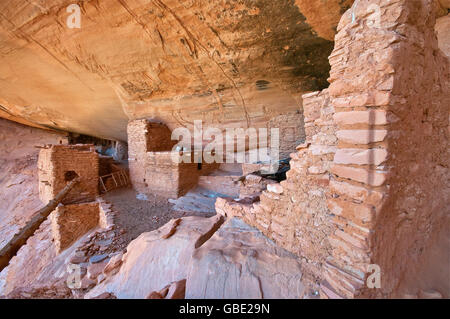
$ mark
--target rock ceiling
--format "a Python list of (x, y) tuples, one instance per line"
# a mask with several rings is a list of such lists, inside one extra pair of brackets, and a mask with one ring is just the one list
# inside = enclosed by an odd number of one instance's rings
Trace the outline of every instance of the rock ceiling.
[[(0, 4), (0, 116), (31, 125), (53, 128), (107, 138), (126, 140), (126, 123), (131, 118), (152, 117), (160, 119), (170, 126), (190, 126), (195, 118), (217, 126), (259, 126), (276, 114), (301, 108), (301, 93), (326, 88), (329, 69), (328, 56), (332, 50), (335, 28), (342, 14), (353, 2), (349, 0), (324, 0), (320, 1), (300, 0), (197, 0), (2, 0)], [(76, 1), (81, 9), (81, 28), (70, 29), (67, 25), (67, 7)]]

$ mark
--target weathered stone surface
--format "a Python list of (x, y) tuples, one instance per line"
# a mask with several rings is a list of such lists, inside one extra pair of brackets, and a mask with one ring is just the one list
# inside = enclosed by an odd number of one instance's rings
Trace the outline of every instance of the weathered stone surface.
[(329, 168), (337, 148), (337, 141), (333, 119), (334, 108), (330, 104), (329, 95), (327, 89), (320, 92), (315, 92), (303, 95), (305, 114), (309, 114), (306, 130), (306, 137), (307, 141), (298, 147), (298, 151), (292, 154), (290, 163), (291, 169), (287, 174), (287, 180), (279, 184), (284, 189), (282, 193), (266, 191), (261, 194), (260, 201), (237, 201), (222, 199), (216, 200), (216, 211), (226, 216), (242, 218), (246, 223), (260, 230), (268, 237), (274, 240), (276, 244), (294, 253), (302, 256), (309, 261), (302, 264), (305, 273), (311, 282), (316, 282), (315, 278), (320, 277), (320, 264), (325, 261), (329, 250), (329, 244), (326, 238), (331, 232), (333, 224), (329, 217), (329, 210), (326, 202), (327, 188), (330, 181)]
[(183, 299), (185, 298), (186, 280), (186, 279), (179, 281), (171, 284), (165, 297), (165, 299)]
[[(446, 145), (448, 121), (449, 92), (448, 88), (449, 60), (437, 49), (445, 47), (444, 32), (436, 26), (438, 38), (435, 33), (435, 20), (444, 10), (435, 10), (438, 1), (414, 1), (400, 0), (395, 2), (375, 1), (358, 1), (344, 16), (340, 23), (334, 50), (330, 57), (331, 68), (329, 89), (332, 103), (339, 111), (333, 117), (340, 130), (348, 134), (337, 133), (341, 148), (354, 148), (343, 143), (361, 145), (360, 142), (382, 142), (368, 139), (360, 140), (348, 136), (351, 130), (371, 129), (388, 131), (380, 147), (384, 147), (389, 154), (372, 154), (373, 161), (368, 161), (341, 150), (336, 154), (335, 163), (330, 169), (333, 174), (331, 186), (330, 212), (334, 213), (336, 228), (329, 240), (332, 246), (331, 255), (323, 273), (324, 283), (324, 295), (331, 297), (326, 291), (336, 292), (338, 296), (354, 297), (359, 295), (385, 297), (397, 290), (414, 291), (411, 287), (445, 287), (441, 283), (449, 273), (436, 271), (441, 264), (431, 252), (449, 246), (440, 237), (444, 232), (441, 225), (446, 222), (444, 206), (448, 204), (448, 173), (437, 167), (447, 167), (448, 159)], [(366, 272), (368, 264), (377, 264), (383, 269), (384, 277), (381, 289), (365, 290), (361, 275), (356, 270)], [(377, 165), (384, 162), (377, 170), (355, 167), (373, 162)], [(371, 8), (381, 7), (382, 15), (369, 14)], [(334, 184), (334, 178), (341, 182), (348, 178), (347, 184)], [(424, 282), (417, 282), (418, 277), (424, 278)], [(427, 261), (434, 260), (434, 267)]]
[(341, 13), (350, 7), (354, 1), (352, 0), (345, 0), (341, 1), (327, 0), (319, 2), (304, 0), (296, 0), (295, 2), (307, 19), (307, 23), (311, 25), (320, 37), (333, 41), (335, 34), (335, 29), (341, 17)]
[(122, 259), (123, 263), (118, 273), (110, 277), (90, 291), (86, 298), (106, 292), (112, 293), (119, 298), (146, 298), (151, 292), (160, 290), (171, 283), (185, 279), (187, 275), (187, 266), (195, 249), (203, 244), (217, 229), (221, 225), (222, 216), (215, 216), (210, 218), (192, 217), (183, 217), (175, 232), (169, 239), (162, 238), (173, 225), (169, 223), (159, 229), (149, 233), (145, 233), (132, 242), (127, 248), (127, 252)]
[[(302, 275), (312, 276), (315, 282), (321, 282), (320, 295), (325, 298), (355, 297), (365, 295), (386, 297), (403, 288), (407, 295), (448, 297), (448, 268), (442, 256), (448, 256), (448, 237), (449, 177), (448, 134), (450, 130), (448, 111), (449, 99), (449, 61), (439, 49), (443, 32), (438, 31), (439, 40), (434, 33), (435, 16), (445, 16), (446, 9), (435, 12), (433, 5), (439, 1), (421, 0), (414, 1), (404, 0), (387, 1), (370, 0), (357, 2), (343, 17), (338, 27), (335, 49), (330, 57), (330, 89), (304, 95), (307, 142), (293, 154), (288, 179), (282, 183), (283, 193), (262, 192), (259, 201), (218, 201), (217, 209), (227, 216), (239, 216), (259, 229), (277, 243), (302, 257)], [(224, 87), (210, 89), (209, 83), (186, 83), (184, 87), (174, 85), (178, 80), (170, 81), (174, 89), (163, 82), (148, 95), (145, 86), (155, 80), (143, 80), (143, 86), (135, 86), (136, 74), (131, 73), (123, 90), (139, 88), (133, 92), (117, 92), (131, 118), (166, 112), (180, 124), (197, 119), (196, 106), (204, 118), (222, 125), (242, 121), (247, 115), (243, 102), (243, 113), (231, 119), (225, 115), (235, 116), (236, 105), (225, 104), (224, 112), (220, 113), (223, 105), (218, 102), (218, 112), (204, 112), (203, 104), (197, 101), (226, 94), (231, 89)], [(256, 259), (252, 249), (233, 248), (237, 241), (233, 241), (222, 251), (233, 251), (216, 257), (217, 250), (208, 250), (200, 260), (208, 262), (209, 258), (244, 261)], [(383, 280), (381, 289), (367, 291), (364, 279), (369, 263), (382, 266)], [(209, 287), (215, 293), (216, 289), (225, 294), (238, 284), (253, 287), (254, 277), (248, 276), (241, 280), (222, 281)], [(195, 45), (200, 44), (188, 34), (185, 43), (203, 68), (206, 54)], [(374, 140), (367, 133), (360, 138), (351, 137), (349, 131), (385, 130), (387, 134)], [(177, 100), (184, 108), (170, 106), (175, 89), (176, 94), (200, 94), (188, 104), (183, 97)], [(24, 254), (20, 254), (8, 272), (17, 283), (19, 266), (24, 264)], [(158, 240), (173, 240), (178, 228), (169, 227), (159, 234)], [(256, 80), (256, 87), (273, 98), (269, 80)], [(388, 153), (359, 150), (365, 143), (378, 143), (370, 148), (382, 148)], [(17, 31), (29, 33), (29, 22), (17, 28), (9, 29), (13, 38)], [(235, 85), (246, 92), (249, 75)], [(194, 246), (203, 250), (209, 242), (200, 247), (209, 235), (204, 235)], [(156, 291), (161, 298), (168, 293), (170, 284)], [(118, 85), (107, 72), (101, 72), (115, 89)], [(265, 119), (269, 111), (263, 106), (256, 118)], [(220, 273), (227, 276), (228, 264), (212, 264), (217, 268), (226, 270)], [(30, 282), (31, 272), (40, 273), (40, 270), (27, 270), (24, 282)], [(381, 7), (381, 17), (370, 7), (375, 3)], [(47, 239), (39, 250), (48, 259), (44, 247), (49, 247)], [(185, 109), (194, 109), (193, 115), (176, 113)], [(174, 74), (168, 71), (157, 74), (166, 79)], [(149, 112), (149, 104), (158, 102), (155, 112)], [(36, 268), (40, 266), (35, 257), (29, 264)], [(36, 247), (36, 240), (32, 240), (26, 250)], [(7, 59), (20, 48), (1, 57)], [(384, 164), (375, 169), (367, 164)], [(56, 46), (64, 45), (57, 37)], [(245, 275), (252, 264), (243, 268)], [(201, 74), (211, 74), (211, 67)], [(102, 68), (112, 71), (105, 62)], [(267, 103), (278, 105), (272, 98)], [(204, 94), (203, 87), (208, 87), (208, 94)], [(154, 161), (163, 164), (164, 160), (160, 158)], [(336, 129), (347, 134), (335, 134)], [(217, 59), (229, 58), (218, 54)], [(229, 66), (224, 65), (225, 74)]]
[(384, 195), (380, 192), (375, 190), (368, 190), (367, 188), (351, 184), (334, 180), (330, 182), (330, 190), (334, 193), (340, 196), (346, 196), (354, 200), (362, 202), (366, 202), (373, 205), (378, 205), (382, 200)]
[(342, 178), (346, 178), (373, 186), (380, 186), (384, 184), (386, 180), (387, 176), (386, 172), (367, 169), (361, 168), (350, 167), (339, 165), (333, 165), (331, 168), (331, 172)]
[(6, 245), (19, 230), (23, 228), (36, 212), (44, 206), (39, 199), (38, 171), (37, 165), (39, 150), (36, 146), (43, 146), (46, 144), (64, 144), (68, 142), (67, 133), (58, 133), (47, 130), (33, 128), (12, 122), (4, 119), (0, 119), (0, 221), (0, 249)]
[(82, 237), (69, 248), (58, 254), (55, 247), (51, 230), (51, 224), (48, 218), (27, 242), (18, 252), (16, 256), (11, 259), (9, 266), (0, 273), (0, 295), (4, 294), (7, 295), (16, 288), (30, 287), (51, 286), (61, 282), (65, 283), (65, 279), (68, 275), (67, 266), (70, 259), (75, 253), (78, 248), (85, 242), (92, 233), (88, 233)]
[(94, 279), (96, 278), (90, 278), (87, 276), (85, 276), (81, 281), (81, 285), (80, 289), (90, 289), (94, 287), (97, 283), (98, 282)]
[(299, 260), (292, 254), (277, 246), (260, 232), (236, 218), (232, 218), (225, 223), (214, 236), (199, 249), (194, 252), (189, 268), (186, 287), (186, 298), (215, 298), (219, 299), (226, 298), (238, 299), (243, 298), (299, 298), (303, 297), (305, 287), (302, 281), (302, 272)]
[(87, 269), (87, 277), (90, 279), (95, 280), (104, 270), (108, 262), (106, 261), (102, 261), (104, 262), (101, 262), (89, 265)]
[(282, 194), (284, 190), (282, 186), (279, 184), (270, 184), (268, 185), (267, 186), (267, 190), (270, 192), (277, 194)]
[(100, 212), (98, 202), (90, 202), (92, 203), (87, 203), (67, 205), (61, 205), (50, 215), (52, 223), (52, 230), (54, 243), (59, 253), (69, 247), (81, 237), (89, 231), (99, 226)]
[(366, 124), (373, 125), (384, 125), (388, 124), (393, 121), (393, 115), (391, 119), (387, 112), (383, 110), (372, 110), (368, 111), (362, 111), (340, 112), (335, 114), (334, 117), (336, 124), (341, 125)]
[(336, 132), (338, 139), (343, 142), (351, 144), (367, 144), (384, 141), (387, 135), (387, 130), (341, 130)]
[(117, 254), (111, 257), (111, 258), (103, 270), (103, 273), (107, 276), (111, 276), (115, 274), (119, 271), (120, 267), (122, 264), (123, 253), (121, 252)]
[(108, 293), (103, 293), (99, 295), (92, 298), (90, 299), (117, 299), (117, 297), (112, 294)]
[(108, 258), (108, 254), (103, 254), (99, 255), (95, 255), (90, 258), (89, 257), (89, 262), (92, 264), (98, 263), (103, 261)]
[(94, 201), (99, 193), (98, 185), (99, 171), (99, 157), (95, 150), (94, 145), (84, 144), (78, 145), (51, 145), (50, 147), (40, 150), (38, 163), (39, 173), (39, 192), (41, 200), (46, 203), (53, 199), (66, 185), (70, 181), (79, 176), (80, 181), (68, 195), (64, 197), (62, 202), (64, 205)]
[(145, 299), (164, 299), (164, 297), (158, 292), (153, 292), (149, 294)]
[(322, 2), (280, 0), (276, 2), (264, 0), (247, 2), (219, 0), (182, 3), (176, 0), (156, 1), (115, 1), (108, 3), (85, 1), (81, 3), (81, 29), (70, 29), (66, 22), (70, 15), (66, 10), (70, 3), (63, 0), (33, 2), (16, 0), (1, 3), (1, 46), (0, 71), (3, 80), (0, 89), (0, 116), (81, 133), (125, 141), (127, 120), (155, 116), (160, 118), (172, 128), (196, 119), (222, 127), (227, 123), (238, 123), (244, 127), (249, 122), (262, 126), (273, 116), (284, 112), (297, 110), (301, 104), (300, 93), (326, 88), (329, 68), (327, 58), (332, 49), (332, 42), (339, 16), (354, 0), (329, 0)]
[(334, 164), (344, 164), (367, 165), (374, 165), (378, 166), (387, 160), (388, 152), (384, 149), (376, 148), (378, 149), (341, 149), (337, 150), (334, 159)]

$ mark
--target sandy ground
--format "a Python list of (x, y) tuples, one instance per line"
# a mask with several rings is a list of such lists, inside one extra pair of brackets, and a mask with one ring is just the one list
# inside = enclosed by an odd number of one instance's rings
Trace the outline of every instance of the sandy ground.
[(126, 189), (117, 189), (102, 196), (108, 203), (112, 204), (112, 209), (117, 213), (115, 223), (121, 234), (119, 238), (115, 241), (116, 248), (120, 249), (124, 248), (133, 240), (143, 233), (152, 231), (157, 229), (164, 225), (172, 219), (188, 216), (197, 216), (210, 217), (214, 215), (213, 213), (201, 212), (195, 212), (175, 211), (173, 208), (174, 205), (169, 203), (167, 199), (157, 196), (149, 197), (148, 200), (140, 200), (135, 197), (139, 194), (130, 188)]

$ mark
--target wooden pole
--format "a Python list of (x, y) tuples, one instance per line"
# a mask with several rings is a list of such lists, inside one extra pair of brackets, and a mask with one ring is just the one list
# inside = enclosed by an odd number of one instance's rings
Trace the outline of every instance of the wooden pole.
[(18, 251), (35, 232), (40, 226), (47, 218), (56, 208), (66, 196), (81, 179), (77, 177), (66, 185), (64, 189), (60, 191), (60, 193), (44, 207), (37, 212), (24, 228), (23, 228), (9, 241), (7, 245), (3, 247), (0, 251), (0, 272), (8, 265), (10, 260), (15, 256)]

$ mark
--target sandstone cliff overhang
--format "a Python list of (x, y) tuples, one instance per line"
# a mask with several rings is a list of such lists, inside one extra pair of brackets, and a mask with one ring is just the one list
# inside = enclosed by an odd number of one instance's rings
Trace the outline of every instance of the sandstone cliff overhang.
[(81, 17), (80, 28), (68, 28), (67, 21), (71, 14), (67, 9), (72, 0), (36, 1), (14, 0), (0, 3), (0, 116), (26, 124), (52, 128), (125, 141), (127, 120), (144, 117), (158, 117), (170, 126), (188, 126), (194, 118), (221, 126), (231, 123), (256, 125), (286, 111), (301, 108), (301, 93), (323, 89), (327, 85), (329, 70), (328, 56), (333, 48), (334, 31), (341, 15), (353, 1), (328, 0), (319, 2), (286, 0), (226, 1), (221, 0), (180, 2), (174, 0), (132, 1), (79, 1)]

